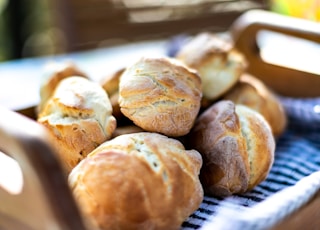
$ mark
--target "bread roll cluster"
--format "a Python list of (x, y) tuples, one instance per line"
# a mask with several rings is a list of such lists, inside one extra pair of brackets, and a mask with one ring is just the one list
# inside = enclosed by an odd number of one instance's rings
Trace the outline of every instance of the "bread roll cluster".
[(198, 35), (182, 48), (175, 58), (163, 57), (159, 58), (143, 57), (111, 75), (103, 77), (101, 82), (93, 82), (89, 78), (72, 75), (59, 80), (44, 99), (37, 120), (48, 128), (59, 157), (66, 167), (71, 188), (85, 219), (93, 229), (179, 229), (184, 220), (198, 208), (205, 194), (212, 196), (227, 196), (244, 193), (252, 189), (266, 178), (273, 163), (276, 138), (285, 130), (286, 118), (283, 108), (275, 95), (264, 84), (254, 77), (246, 74), (246, 59), (229, 42), (213, 35), (208, 33)]
[[(199, 177), (202, 160), (201, 154), (195, 150), (186, 150), (183, 144), (179, 141), (169, 137), (183, 135), (189, 132), (195, 121), (200, 108), (200, 103), (202, 95), (200, 78), (195, 71), (188, 68), (178, 61), (167, 58), (158, 59), (141, 59), (134, 65), (137, 70), (140, 63), (145, 61), (146, 69), (139, 67), (140, 75), (123, 77), (128, 72), (124, 71), (107, 76), (100, 84), (79, 76), (66, 76), (57, 83), (51, 95), (38, 115), (38, 122), (47, 127), (52, 138), (52, 142), (58, 155), (66, 169), (71, 188), (82, 212), (90, 227), (94, 229), (179, 229), (184, 220), (198, 208), (203, 199), (204, 193)], [(154, 130), (149, 132), (148, 127), (141, 127), (136, 120), (143, 120), (143, 115), (147, 123), (154, 121), (147, 116), (150, 112), (157, 116), (157, 112), (162, 113), (157, 125), (148, 125)], [(125, 126), (117, 124), (117, 119), (121, 120), (126, 114), (132, 123)], [(118, 106), (122, 110), (130, 110), (130, 113), (114, 113), (113, 108)], [(119, 98), (119, 104), (111, 104), (110, 98), (114, 95)], [(160, 121), (171, 129), (160, 129)], [(139, 98), (139, 91), (146, 90), (144, 96)], [(153, 94), (149, 95), (149, 89), (154, 89)], [(125, 86), (123, 79), (131, 83)], [(143, 106), (146, 110), (146, 115), (142, 114)], [(132, 98), (128, 97), (128, 93), (132, 93)], [(130, 102), (137, 107), (130, 107)], [(177, 100), (176, 94), (181, 95)], [(174, 124), (176, 129), (170, 128)], [(150, 80), (147, 74), (151, 74)]]

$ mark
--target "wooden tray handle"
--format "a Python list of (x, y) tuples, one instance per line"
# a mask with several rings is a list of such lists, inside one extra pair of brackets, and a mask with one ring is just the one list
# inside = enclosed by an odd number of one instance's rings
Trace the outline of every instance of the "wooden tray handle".
[(50, 229), (73, 230), (86, 230), (71, 192), (68, 186), (66, 178), (58, 161), (46, 138), (46, 132), (44, 128), (34, 121), (17, 113), (4, 108), (0, 107), (0, 112), (1, 116), (0, 123), (0, 151), (16, 160), (19, 164), (23, 174), (23, 186), (20, 194), (10, 194), (0, 186), (0, 229), (24, 229), (43, 230)]
[[(236, 48), (237, 48), (245, 55), (248, 60), (248, 72), (259, 78), (278, 93), (285, 96), (298, 97), (313, 97), (320, 96), (320, 73), (312, 73), (308, 71), (303, 71), (286, 67), (276, 63), (274, 64), (268, 63), (263, 60), (260, 53), (260, 49), (257, 43), (257, 35), (259, 31), (265, 30), (303, 39), (320, 44), (320, 24), (312, 21), (286, 16), (271, 12), (262, 10), (250, 10), (242, 15), (231, 25), (230, 32)], [(304, 57), (301, 59), (307, 62), (310, 61), (310, 57)], [(299, 55), (298, 51), (295, 55)], [(293, 49), (296, 47), (290, 47)], [(317, 62), (319, 66), (319, 60)]]

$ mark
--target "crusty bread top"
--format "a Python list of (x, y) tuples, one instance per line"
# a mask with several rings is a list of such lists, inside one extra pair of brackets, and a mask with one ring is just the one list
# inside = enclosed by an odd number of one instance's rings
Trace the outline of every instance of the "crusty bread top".
[(121, 135), (104, 143), (97, 148), (71, 172), (69, 179), (70, 185), (86, 216), (91, 216), (96, 225), (103, 229), (179, 229), (183, 221), (198, 208), (203, 198), (203, 191), (198, 177), (202, 162), (200, 154), (194, 150), (186, 151), (181, 143), (174, 139), (155, 133), (142, 132), (138, 133)]
[(214, 35), (208, 32), (204, 32), (197, 35), (193, 38), (184, 46), (180, 49), (176, 56), (178, 59), (182, 59), (188, 66), (192, 66), (193, 68), (197, 68), (203, 64), (206, 59), (211, 58), (212, 54), (218, 55), (220, 54), (225, 56), (233, 48), (232, 43)]
[(119, 103), (122, 113), (130, 119), (137, 125), (147, 131), (158, 132), (170, 136), (179, 136), (184, 135), (189, 132), (200, 109), (200, 102), (202, 97), (201, 86), (201, 81), (199, 76), (196, 71), (190, 69), (180, 62), (174, 59), (164, 58), (142, 58), (125, 70), (120, 79), (119, 90)]
[(46, 126), (51, 132), (57, 143), (57, 149), (60, 155), (67, 165), (67, 169), (74, 167), (79, 161), (101, 143), (110, 138), (116, 127), (116, 121), (112, 114), (112, 108), (108, 97), (106, 93), (100, 85), (82, 77), (69, 77), (61, 81), (57, 87), (53, 95), (48, 101), (42, 112), (39, 115), (38, 122)]
[(54, 93), (53, 97), (51, 101), (50, 105), (46, 106), (46, 110), (41, 113), (40, 117), (50, 116), (52, 123), (65, 124), (74, 121), (78, 119), (85, 119), (94, 117), (101, 125), (102, 127), (106, 127), (109, 120), (112, 112), (112, 108), (107, 94), (98, 84), (91, 81), (87, 79), (79, 77), (69, 77), (69, 78), (62, 80)]
[(88, 78), (87, 74), (86, 74), (77, 67), (73, 62), (69, 61), (64, 61), (66, 62), (51, 62), (45, 65), (44, 72), (41, 78), (40, 87), (40, 102), (37, 109), (38, 111), (36, 112), (40, 113), (45, 105), (47, 101), (52, 95), (56, 87), (59, 83), (62, 80), (69, 77), (74, 76)]
[(176, 58), (184, 62), (185, 64), (198, 71), (202, 80), (202, 89), (204, 98), (210, 100), (215, 100), (228, 90), (236, 83), (240, 76), (245, 71), (246, 65), (246, 61), (243, 55), (234, 48), (231, 42), (228, 41), (210, 33), (202, 33), (194, 37), (189, 43), (188, 43), (177, 53)]
[[(173, 101), (175, 96), (176, 98), (183, 102), (188, 103), (188, 99), (192, 96), (199, 99), (203, 94), (199, 91), (199, 87), (201, 84), (201, 80), (196, 71), (187, 67), (177, 60), (166, 58), (141, 58), (123, 73), (120, 79), (120, 83), (121, 97), (127, 99), (126, 101), (122, 101), (123, 106), (128, 107), (134, 107), (135, 103), (140, 104), (141, 100), (135, 100), (136, 98), (143, 99), (149, 104), (158, 100), (158, 96), (162, 96), (166, 100)], [(153, 100), (150, 102), (145, 99)], [(152, 94), (153, 92), (156, 96)]]

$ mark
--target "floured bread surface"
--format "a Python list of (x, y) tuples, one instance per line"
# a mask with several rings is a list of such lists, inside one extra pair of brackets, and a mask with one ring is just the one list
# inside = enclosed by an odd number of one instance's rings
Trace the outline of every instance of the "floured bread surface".
[(150, 230), (157, 229), (179, 229), (184, 220), (198, 208), (203, 198), (203, 191), (198, 177), (202, 162), (201, 154), (194, 150), (185, 150), (182, 144), (178, 141), (160, 134), (145, 132), (127, 134), (119, 136), (102, 144), (91, 153), (73, 169), (69, 177), (69, 182), (75, 197), (85, 217), (89, 218), (90, 222), (99, 229), (146, 229)]
[(202, 95), (201, 86), (201, 80), (197, 72), (184, 66), (182, 63), (176, 60), (167, 58), (141, 58), (138, 62), (127, 68), (120, 78), (119, 91), (119, 103), (122, 113), (130, 119), (137, 125), (147, 131), (162, 133), (168, 136), (181, 136), (186, 134), (190, 131), (199, 112)]
[(49, 98), (51, 97), (60, 81), (66, 78), (73, 76), (83, 77), (88, 79), (88, 76), (76, 66), (76, 64), (70, 61), (66, 61), (62, 62), (51, 62), (45, 65), (43, 75), (41, 79), (40, 90), (40, 102), (37, 108), (37, 114), (41, 113), (41, 112)]
[(246, 68), (246, 61), (243, 55), (233, 47), (231, 42), (209, 33), (201, 33), (195, 37), (181, 48), (181, 50), (177, 53), (176, 58), (184, 62), (188, 66), (197, 70), (202, 80), (202, 84), (203, 98), (211, 101), (216, 99), (222, 95), (235, 85), (239, 78)]
[(61, 81), (57, 87), (53, 95), (49, 100), (43, 110), (39, 115), (38, 122), (46, 126), (51, 133), (53, 138), (53, 142), (60, 157), (68, 172), (90, 152), (100, 144), (109, 139), (116, 127), (116, 121), (112, 114), (112, 108), (108, 96), (100, 85), (84, 78), (78, 77), (70, 77)]
[(231, 100), (235, 103), (245, 105), (253, 109), (263, 115), (270, 125), (273, 133), (276, 138), (280, 136), (285, 130), (287, 125), (287, 116), (285, 111), (280, 101), (272, 91), (261, 81), (255, 77), (251, 75), (247, 74), (243, 74), (240, 78), (239, 82), (228, 92), (222, 98), (226, 100)]
[(190, 147), (198, 150), (203, 155), (203, 165), (200, 176), (205, 192), (211, 195), (222, 196), (228, 196), (234, 194), (241, 194), (251, 189), (263, 180), (268, 174), (273, 162), (275, 148), (275, 144), (270, 127), (266, 120), (257, 112), (243, 105), (235, 105), (232, 101), (223, 100), (214, 104), (201, 114), (197, 120), (194, 127), (188, 136)]

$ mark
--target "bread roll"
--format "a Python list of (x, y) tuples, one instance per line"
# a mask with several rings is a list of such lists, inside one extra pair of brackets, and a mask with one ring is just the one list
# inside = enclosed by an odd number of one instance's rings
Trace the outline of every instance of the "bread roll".
[(240, 78), (239, 82), (223, 97), (226, 100), (230, 100), (237, 104), (242, 104), (247, 106), (253, 109), (262, 114), (269, 123), (271, 127), (273, 134), (276, 138), (280, 136), (285, 130), (287, 123), (287, 117), (284, 109), (280, 101), (276, 96), (263, 82), (251, 75), (247, 74), (243, 74)]
[(176, 58), (184, 62), (188, 66), (197, 70), (202, 80), (203, 99), (206, 100), (212, 101), (218, 98), (226, 92), (233, 86), (235, 85), (239, 78), (246, 68), (246, 62), (244, 56), (234, 48), (231, 42), (209, 33), (201, 33), (192, 39), (180, 49), (176, 56)]
[(61, 62), (51, 62), (45, 65), (43, 76), (42, 75), (40, 86), (40, 100), (39, 104), (37, 108), (37, 114), (39, 114), (42, 110), (45, 105), (45, 104), (52, 95), (56, 87), (59, 83), (62, 80), (69, 77), (74, 76), (83, 77), (88, 79), (88, 76), (76, 66), (73, 62), (69, 61), (65, 61)]
[(53, 139), (54, 146), (67, 172), (68, 172), (84, 158), (90, 152), (100, 144), (109, 139), (116, 127), (116, 121), (112, 114), (112, 108), (108, 96), (99, 84), (93, 82), (87, 79), (79, 77), (69, 77), (61, 81), (58, 85), (53, 95), (48, 101), (42, 112), (39, 115), (38, 122), (46, 126), (50, 132)]
[(190, 141), (190, 147), (194, 148), (200, 152), (203, 158), (203, 166), (201, 170), (200, 177), (205, 193), (217, 196), (229, 196), (233, 194), (240, 194), (250, 190), (266, 178), (274, 161), (275, 142), (269, 125), (262, 115), (246, 106), (242, 105), (235, 105), (232, 101), (221, 100), (208, 108), (205, 112), (200, 115), (188, 137)]
[(125, 68), (122, 68), (117, 71), (110, 74), (102, 78), (100, 83), (109, 96), (110, 100), (113, 110), (113, 116), (116, 118), (119, 125), (123, 125), (128, 123), (128, 119), (123, 115), (120, 109), (119, 102), (119, 87), (120, 77), (125, 70)]
[(102, 144), (91, 153), (73, 169), (69, 176), (69, 183), (84, 217), (88, 218), (92, 225), (98, 229), (112, 230), (116, 229), (163, 230), (179, 229), (184, 220), (198, 208), (203, 199), (203, 190), (198, 177), (202, 161), (200, 154), (194, 150), (185, 150), (182, 144), (174, 139), (155, 133), (141, 132), (139, 133), (121, 135)]
[(127, 68), (120, 78), (119, 89), (119, 103), (122, 113), (140, 127), (147, 131), (156, 132), (170, 136), (181, 136), (186, 134), (190, 131), (199, 112), (202, 95), (201, 88), (201, 81), (199, 75), (193, 70), (188, 68), (178, 61), (173, 59), (165, 58), (142, 58), (131, 66)]
[(101, 79), (101, 84), (102, 86), (106, 91), (109, 96), (114, 94), (118, 92), (119, 91), (119, 87), (120, 77), (125, 70), (125, 68), (122, 68), (117, 71), (108, 75), (107, 75)]

